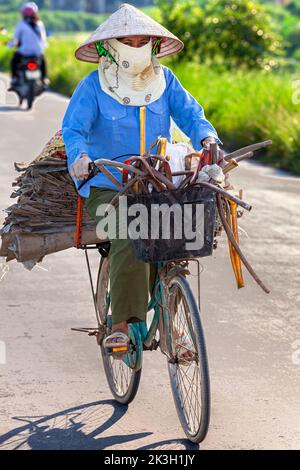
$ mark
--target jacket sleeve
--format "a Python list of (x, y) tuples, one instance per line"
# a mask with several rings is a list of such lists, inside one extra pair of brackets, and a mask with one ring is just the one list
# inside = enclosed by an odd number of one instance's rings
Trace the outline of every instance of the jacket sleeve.
[(23, 29), (22, 24), (23, 23), (19, 22), (16, 27), (14, 33), (13, 39), (8, 43), (8, 47), (11, 48), (18, 46), (21, 40), (22, 33)]
[(95, 90), (92, 81), (87, 77), (82, 81), (81, 81), (73, 94), (63, 120), (62, 129), (63, 138), (66, 148), (68, 168), (82, 152), (88, 153), (88, 141), (91, 128), (98, 115), (98, 105)]
[(217, 139), (218, 143), (222, 144), (215, 129), (210, 122), (206, 119), (204, 111), (202, 107), (190, 93), (185, 90), (179, 81), (171, 71), (167, 68), (167, 91), (171, 116), (177, 125), (191, 140), (195, 150), (199, 150), (202, 148), (201, 141), (207, 137), (211, 136)]

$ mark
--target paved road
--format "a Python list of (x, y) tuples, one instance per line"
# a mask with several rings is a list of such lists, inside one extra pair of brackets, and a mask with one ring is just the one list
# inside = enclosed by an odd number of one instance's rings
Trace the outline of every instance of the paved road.
[[(165, 360), (159, 352), (147, 353), (140, 389), (135, 401), (128, 409), (118, 406), (112, 401), (105, 380), (98, 349), (93, 338), (69, 331), (72, 326), (94, 326), (93, 309), (83, 254), (72, 249), (50, 257), (39, 267), (29, 273), (20, 265), (12, 263), (9, 271), (0, 283), (0, 340), (5, 342), (7, 362), (0, 367), (0, 449), (26, 448), (30, 449), (77, 448), (82, 449), (193, 448), (184, 438), (172, 402)], [(253, 164), (243, 164), (233, 176), (237, 188), (245, 187), (245, 197), (255, 208), (245, 216), (241, 226), (249, 233), (241, 238), (243, 247), (257, 271), (273, 291), (268, 297), (246, 274), (247, 288), (237, 291), (228, 260), (225, 238), (212, 258), (203, 260), (202, 289), (202, 307), (209, 354), (212, 388), (212, 414), (210, 432), (200, 449), (300, 449), (300, 351), (300, 250), (299, 231), (300, 209), (300, 179), (277, 175), (274, 171)], [(0, 108), (0, 210), (9, 206), (10, 185), (14, 177), (13, 162), (31, 160), (58, 128), (67, 103), (67, 99), (51, 94), (45, 94), (30, 113), (15, 110), (12, 103)], [(97, 264), (97, 256), (93, 258), (94, 269)]]

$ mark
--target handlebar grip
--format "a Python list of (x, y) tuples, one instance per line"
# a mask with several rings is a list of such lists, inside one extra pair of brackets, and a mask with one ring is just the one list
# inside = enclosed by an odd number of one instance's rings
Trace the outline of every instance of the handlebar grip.
[(78, 185), (78, 190), (79, 190), (89, 181), (95, 176), (99, 173), (99, 169), (98, 168), (95, 164), (94, 162), (90, 162), (88, 167), (89, 171), (89, 176), (83, 181)]
[(88, 178), (95, 176), (98, 172), (99, 171), (97, 166), (96, 166), (94, 162), (90, 162), (88, 167), (89, 171), (89, 175)]

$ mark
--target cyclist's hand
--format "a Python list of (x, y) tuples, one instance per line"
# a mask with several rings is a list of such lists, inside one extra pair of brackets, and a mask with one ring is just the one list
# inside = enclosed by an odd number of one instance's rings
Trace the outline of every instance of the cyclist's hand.
[(210, 150), (210, 145), (213, 143), (217, 143), (217, 164), (223, 168), (224, 167), (226, 163), (223, 164), (224, 154), (223, 150), (219, 147), (217, 140), (215, 137), (210, 136), (202, 140), (201, 145), (202, 143), (203, 151), (205, 152), (209, 152)]
[(210, 144), (215, 143), (217, 142), (215, 138), (211, 136), (209, 136), (202, 140), (202, 145), (205, 150), (210, 150)]
[(77, 179), (86, 179), (89, 175), (89, 165), (92, 161), (86, 153), (82, 153), (79, 157), (76, 158), (74, 162), (70, 167), (70, 174), (71, 176), (76, 178)]

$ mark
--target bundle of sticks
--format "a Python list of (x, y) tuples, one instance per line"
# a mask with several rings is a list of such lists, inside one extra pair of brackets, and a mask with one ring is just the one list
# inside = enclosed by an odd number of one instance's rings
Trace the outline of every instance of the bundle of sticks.
[[(7, 261), (15, 259), (24, 264), (26, 268), (31, 269), (34, 265), (42, 260), (45, 255), (67, 249), (74, 246), (77, 205), (77, 192), (73, 182), (68, 174), (65, 149), (60, 130), (47, 144), (39, 156), (29, 164), (21, 163), (15, 163), (15, 168), (20, 174), (13, 184), (14, 190), (10, 197), (17, 201), (5, 210), (7, 215), (0, 233), (2, 240), (0, 251), (0, 256), (5, 256)], [(83, 228), (82, 235), (85, 243), (93, 243), (97, 240), (94, 220), (90, 218), (87, 212), (83, 208)]]

